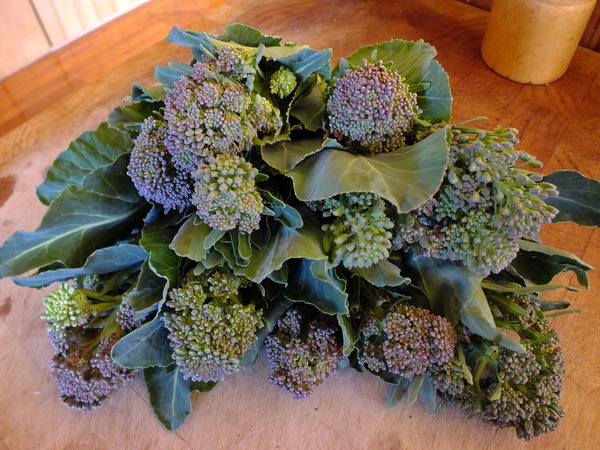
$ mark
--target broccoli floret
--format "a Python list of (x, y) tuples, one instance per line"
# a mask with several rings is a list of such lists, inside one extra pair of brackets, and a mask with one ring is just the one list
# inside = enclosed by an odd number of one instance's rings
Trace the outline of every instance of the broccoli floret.
[[(238, 70), (232, 59), (235, 52), (229, 53), (223, 49), (227, 57), (216, 62), (211, 60), (197, 61), (188, 76), (182, 76), (166, 96), (164, 116), (168, 123), (168, 134), (166, 145), (178, 167), (185, 171), (193, 171), (207, 155), (225, 154), (233, 156), (242, 154), (252, 146), (258, 132), (272, 132), (275, 128), (272, 124), (277, 114), (274, 107), (262, 96), (257, 107), (257, 95), (253, 97), (245, 85), (225, 75)], [(226, 73), (220, 73), (221, 68)], [(260, 112), (255, 110), (260, 106)]]
[(198, 169), (192, 174), (196, 181), (192, 202), (196, 206), (198, 216), (206, 223), (213, 228), (221, 230), (229, 230), (238, 226), (241, 231), (249, 233), (258, 228), (263, 207), (262, 199), (255, 185), (254, 179), (258, 172), (252, 165), (239, 156), (218, 155), (214, 157), (210, 156), (206, 158), (206, 162), (200, 164)]
[(61, 331), (67, 327), (75, 327), (87, 323), (93, 311), (92, 303), (88, 298), (84, 292), (71, 286), (66, 283), (62, 283), (58, 289), (44, 298), (43, 302), (46, 308), (46, 313), (40, 317), (50, 322), (49, 329)]
[(336, 80), (327, 103), (330, 131), (341, 142), (350, 146), (352, 151), (377, 153), (392, 151), (404, 145), (404, 135), (418, 114), (417, 98), (415, 93), (409, 92), (409, 87), (398, 73), (385, 67), (381, 61), (373, 65), (365, 60), (362, 67), (347, 70), (341, 77)]
[(231, 78), (241, 81), (244, 77), (246, 70), (246, 65), (250, 65), (253, 63), (252, 58), (254, 55), (253, 51), (247, 47), (224, 47), (216, 51), (216, 67), (219, 73), (223, 74)]
[(165, 144), (168, 126), (165, 121), (158, 121), (150, 116), (143, 124), (132, 151), (128, 169), (128, 174), (140, 194), (149, 201), (153, 201), (162, 205), (166, 208), (182, 209), (190, 205), (190, 201), (192, 190), (191, 179), (188, 171), (177, 169), (172, 162), (172, 158)]
[(375, 263), (388, 257), (392, 244), (392, 234), (390, 230), (395, 226), (385, 213), (385, 202), (374, 194), (366, 193), (351, 193), (343, 194), (319, 202), (315, 202), (312, 206), (321, 211), (324, 218), (333, 217), (333, 222), (321, 226), (326, 234), (326, 238), (332, 247), (334, 263), (343, 263), (346, 268), (359, 267), (368, 267)]
[(291, 94), (296, 87), (297, 86), (297, 82), (295, 74), (287, 68), (282, 66), (276, 71), (275, 71), (271, 77), (269, 85), (271, 93), (278, 96), (278, 97), (283, 98)]
[(322, 315), (309, 322), (303, 320), (302, 316), (296, 309), (291, 309), (277, 322), (277, 329), (271, 333), (265, 342), (270, 367), (272, 371), (268, 378), (274, 386), (290, 394), (295, 400), (311, 396), (315, 387), (323, 383), (326, 378), (334, 374), (338, 363), (343, 354), (338, 331), (326, 317)]
[[(109, 337), (100, 337), (102, 329), (77, 327), (69, 327), (61, 332), (54, 330), (49, 330), (49, 338), (55, 348), (56, 353), (50, 363), (52, 377), (56, 380), (58, 388), (61, 393), (61, 400), (68, 406), (85, 411), (88, 411), (100, 405), (112, 392), (120, 387), (132, 378), (134, 371), (121, 367), (111, 359), (110, 353), (114, 344), (119, 338), (119, 334), (114, 334)], [(97, 350), (94, 356), (90, 345)], [(99, 338), (100, 342), (96, 349), (95, 343)]]
[[(191, 281), (180, 288), (174, 289), (169, 293), (170, 301), (166, 303), (173, 310), (164, 314), (165, 326), (169, 332), (168, 336), (173, 352), (173, 357), (179, 366), (184, 378), (196, 381), (218, 381), (239, 370), (239, 362), (245, 351), (251, 347), (256, 338), (256, 332), (261, 325), (262, 310), (256, 308), (253, 304), (243, 305), (237, 299), (237, 293), (224, 298), (222, 290), (218, 297), (212, 297), (209, 291), (201, 282)], [(219, 280), (215, 280), (211, 285), (220, 285)]]
[(537, 168), (539, 164), (530, 155), (513, 149), (517, 141), (516, 130), (497, 128), (493, 132), (454, 129), (447, 174), (437, 194), (411, 214), (413, 220), (408, 223), (397, 224), (395, 244), (398, 248), (413, 249), (416, 254), (462, 262), (473, 272), (483, 275), (500, 272), (513, 260), (519, 250), (518, 239), (525, 236), (535, 238), (542, 224), (550, 223), (558, 210), (544, 202), (547, 197), (557, 195), (555, 186), (542, 182), (542, 176), (520, 168), (518, 160)]

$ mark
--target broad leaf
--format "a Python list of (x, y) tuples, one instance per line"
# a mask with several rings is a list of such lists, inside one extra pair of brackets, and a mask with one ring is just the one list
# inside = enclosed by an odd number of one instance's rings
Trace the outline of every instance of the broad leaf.
[(306, 259), (301, 260), (290, 263), (290, 271), (288, 279), (288, 286), (284, 289), (283, 294), (288, 299), (305, 303), (312, 305), (321, 311), (327, 314), (348, 314), (348, 309), (347, 300), (348, 296), (345, 292), (345, 283), (335, 278), (332, 269), (328, 268), (328, 260), (311, 261)]
[(291, 141), (279, 141), (273, 144), (263, 146), (261, 150), (261, 154), (265, 162), (279, 171), (284, 173), (293, 169), (302, 161), (309, 156), (314, 154), (325, 148), (342, 148), (336, 140), (330, 139), (323, 140), (323, 137), (317, 137), (298, 139)]
[[(155, 69), (154, 76), (157, 81), (165, 86), (170, 87), (174, 87), (174, 82), (180, 80), (183, 76), (187, 77), (189, 74), (189, 70), (183, 69), (179, 66), (174, 66), (170, 65), (169, 67), (165, 66), (156, 66)], [(187, 66), (190, 70), (192, 69), (188, 66)]]
[(557, 275), (563, 272), (575, 272), (579, 283), (586, 288), (589, 288), (589, 281), (586, 271), (575, 265), (564, 263), (559, 263), (552, 260), (552, 257), (541, 253), (536, 253), (520, 251), (515, 259), (511, 263), (512, 268), (523, 278), (535, 284), (548, 284)]
[(325, 83), (319, 80), (314, 85), (308, 94), (303, 96), (293, 103), (290, 114), (301, 122), (305, 129), (312, 131), (316, 131), (322, 128), (326, 105), (325, 98)]
[(415, 41), (392, 40), (387, 42), (361, 48), (346, 60), (356, 66), (361, 66), (363, 59), (373, 63), (378, 61), (391, 62), (391, 68), (405, 78), (405, 82), (411, 85), (421, 87), (417, 92), (419, 106), (423, 111), (423, 116), (434, 123), (450, 120), (452, 100), (448, 76), (439, 63), (433, 59), (437, 53), (434, 47), (422, 41)]
[(263, 281), (269, 274), (281, 268), (285, 261), (297, 258), (304, 258), (312, 260), (326, 259), (327, 257), (322, 248), (322, 232), (318, 224), (313, 221), (305, 220), (304, 225), (298, 229), (292, 229), (281, 225), (278, 230), (273, 233), (269, 242), (261, 248), (255, 250), (248, 265), (244, 267), (238, 264), (230, 244), (218, 241), (216, 248), (227, 260), (230, 266), (238, 275), (242, 275), (257, 283)]
[[(300, 81), (304, 81), (313, 73), (318, 73), (329, 79), (331, 75), (330, 61), (332, 54), (332, 49), (327, 49), (319, 51), (309, 48), (304, 48), (291, 55), (275, 60), (284, 65), (294, 72), (300, 79)], [(264, 54), (267, 55), (268, 49), (267, 49)]]
[(414, 404), (418, 398), (419, 392), (423, 384), (425, 379), (425, 375), (416, 375), (411, 378), (407, 391), (408, 396), (407, 401), (408, 405), (410, 406)]
[(179, 277), (179, 269), (180, 259), (174, 251), (169, 247), (178, 230), (176, 226), (162, 226), (158, 224), (151, 226), (147, 225), (142, 228), (142, 236), (140, 240), (141, 245), (149, 255), (148, 261), (150, 266), (156, 274), (168, 280), (169, 287), (175, 286)]
[(303, 201), (318, 200), (349, 192), (370, 192), (378, 195), (396, 206), (400, 213), (411, 211), (432, 197), (438, 190), (443, 178), (448, 160), (448, 149), (446, 139), (446, 127), (416, 144), (394, 152), (373, 155), (355, 154), (343, 150), (326, 149), (306, 158), (285, 175), (293, 178), (296, 195)]
[(58, 261), (68, 268), (81, 267), (93, 251), (114, 243), (139, 225), (149, 205), (138, 194), (130, 179), (126, 174), (128, 155), (121, 155), (112, 165), (100, 167), (85, 177), (82, 187), (69, 185), (52, 202), (42, 220), (40, 227), (34, 232), (17, 231), (0, 248), (0, 278), (21, 274), (35, 268), (42, 267)]
[(154, 366), (167, 367), (173, 363), (172, 350), (168, 340), (168, 332), (164, 325), (161, 315), (157, 315), (153, 320), (136, 329), (119, 340), (113, 347), (111, 355), (114, 361), (124, 367), (133, 369), (142, 368), (146, 368)]
[(345, 356), (349, 356), (355, 348), (359, 338), (360, 334), (356, 328), (353, 325), (349, 316), (345, 314), (336, 315), (338, 323), (342, 331), (343, 343), (343, 353)]
[(593, 269), (594, 268), (572, 253), (549, 246), (521, 239), (518, 241), (519, 246), (522, 251), (530, 252), (533, 256), (540, 257), (547, 257), (554, 262), (561, 264), (573, 265), (585, 271)]
[(559, 196), (555, 197), (549, 197), (544, 201), (548, 204), (557, 208), (559, 212), (553, 220), (554, 223), (561, 222), (574, 222), (583, 226), (589, 226), (600, 227), (600, 181), (598, 180), (586, 177), (575, 171), (562, 170), (554, 172), (544, 176), (544, 181), (555, 185), (559, 192)]
[(410, 278), (402, 276), (399, 267), (387, 260), (382, 260), (365, 268), (353, 268), (352, 271), (365, 279), (370, 283), (378, 287), (391, 286), (395, 287), (410, 283)]
[(200, 261), (207, 257), (207, 251), (204, 246), (205, 240), (213, 229), (205, 223), (195, 223), (195, 217), (193, 216), (186, 220), (177, 233), (169, 247), (174, 250), (176, 254), (182, 257), (186, 257), (195, 261)]
[(128, 133), (112, 128), (105, 122), (100, 125), (95, 131), (87, 131), (70, 143), (68, 148), (59, 154), (48, 171), (44, 182), (36, 188), (36, 193), (42, 203), (48, 205), (67, 185), (82, 186), (84, 177), (99, 167), (111, 164), (121, 155), (129, 151), (133, 145)]
[(136, 125), (140, 125), (149, 117), (159, 110), (160, 104), (143, 101), (123, 106), (116, 107), (110, 114), (108, 118), (108, 122), (111, 127), (124, 131), (126, 131)]
[(174, 431), (183, 424), (192, 409), (192, 405), (190, 399), (190, 382), (184, 379), (178, 367), (175, 366), (169, 369), (158, 367), (148, 368), (144, 370), (144, 381), (148, 391), (150, 403), (158, 420), (170, 431)]
[(468, 327), (470, 331), (516, 352), (525, 352), (521, 346), (497, 329), (487, 300), (481, 286), (482, 277), (453, 262), (426, 257), (408, 258), (406, 259), (412, 272), (411, 278), (424, 292), (429, 298), (432, 311), (447, 318), (455, 326), (459, 320)]
[(393, 409), (399, 406), (405, 394), (410, 383), (410, 380), (406, 378), (400, 378), (399, 384), (391, 384), (389, 388), (386, 401), (386, 405), (387, 409)]
[(280, 46), (282, 38), (277, 36), (264, 35), (258, 30), (250, 26), (238, 23), (234, 23), (226, 26), (222, 35), (217, 38), (223, 41), (232, 41), (242, 45), (253, 47), (257, 47), (261, 44), (267, 47), (276, 46)]
[(45, 286), (58, 281), (64, 281), (78, 277), (103, 274), (114, 272), (124, 269), (145, 260), (148, 256), (144, 249), (138, 245), (124, 244), (116, 246), (110, 247), (97, 250), (90, 255), (84, 265), (79, 268), (65, 268), (45, 271), (29, 277), (23, 278), (12, 278), (16, 285), (26, 287), (38, 287)]
[(168, 284), (166, 279), (157, 275), (150, 267), (147, 260), (142, 265), (136, 285), (131, 291), (127, 293), (127, 298), (130, 304), (139, 315), (144, 316), (158, 308), (159, 303), (164, 300), (168, 289)]

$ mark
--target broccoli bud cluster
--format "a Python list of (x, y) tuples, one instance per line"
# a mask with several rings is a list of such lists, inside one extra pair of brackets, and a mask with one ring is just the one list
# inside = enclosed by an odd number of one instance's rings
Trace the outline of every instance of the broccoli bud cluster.
[(43, 302), (46, 308), (46, 313), (40, 317), (50, 322), (49, 328), (53, 330), (63, 330), (67, 327), (76, 327), (87, 323), (93, 311), (92, 307), (92, 303), (88, 298), (85, 293), (78, 289), (63, 282), (58, 289), (44, 298)]
[(433, 314), (427, 310), (403, 303), (397, 303), (388, 311), (383, 320), (378, 320), (374, 315), (370, 315), (365, 318), (361, 327), (361, 333), (364, 343), (360, 362), (375, 372), (386, 370), (407, 378), (417, 375), (424, 375), (430, 367), (448, 362), (453, 356), (457, 338), (454, 328), (445, 318)]
[(336, 80), (327, 103), (330, 131), (335, 137), (355, 151), (376, 153), (393, 151), (404, 145), (404, 136), (418, 113), (417, 98), (415, 93), (410, 92), (409, 87), (398, 73), (385, 67), (381, 61), (373, 64), (364, 60), (362, 67), (348, 70)]
[[(164, 323), (169, 333), (168, 337), (173, 351), (173, 357), (179, 366), (184, 378), (196, 381), (219, 381), (226, 375), (234, 373), (239, 370), (239, 362), (245, 351), (251, 347), (256, 338), (255, 334), (262, 322), (262, 310), (256, 308), (253, 304), (243, 305), (236, 299), (237, 291), (234, 295), (213, 297), (207, 285), (218, 286), (222, 284), (218, 279), (213, 282), (207, 280), (203, 282), (190, 280), (180, 288), (173, 289), (169, 294), (170, 300), (167, 304), (173, 310), (164, 314)], [(220, 295), (228, 290), (220, 290)]]
[(142, 125), (140, 133), (135, 140), (135, 144), (131, 154), (128, 170), (128, 174), (140, 194), (149, 201), (153, 201), (162, 205), (166, 208), (183, 209), (191, 204), (192, 181), (188, 172), (176, 169), (173, 159), (165, 143), (167, 136), (168, 126), (167, 122), (156, 120), (150, 116)]
[(197, 210), (198, 216), (206, 223), (213, 228), (221, 230), (229, 230), (238, 226), (241, 231), (249, 233), (258, 228), (263, 205), (261, 197), (255, 185), (254, 179), (258, 172), (252, 165), (239, 156), (231, 156), (220, 154), (215, 157), (210, 156), (206, 158), (206, 162), (200, 164), (197, 170), (192, 174), (196, 181), (192, 201)]
[[(555, 345), (557, 341), (556, 333), (549, 326), (538, 306), (526, 296), (509, 295), (506, 300), (522, 308), (518, 314), (507, 309), (502, 312), (503, 318), (517, 327), (525, 353), (518, 353), (505, 348), (499, 348), (494, 344), (472, 335), (463, 343), (467, 356), (466, 366), (455, 357), (443, 364), (431, 367), (429, 371), (432, 385), (447, 398), (459, 404), (471, 414), (480, 414), (483, 420), (497, 426), (514, 428), (518, 437), (528, 439), (554, 430), (565, 413), (559, 402), (563, 383), (564, 365), (561, 349)], [(480, 377), (469, 383), (465, 374), (465, 369), (474, 371), (475, 367), (494, 359), (495, 363), (487, 370), (480, 371)]]
[(290, 309), (278, 321), (276, 330), (270, 334), (265, 342), (269, 363), (272, 373), (269, 377), (269, 381), (276, 387), (290, 394), (295, 400), (311, 396), (315, 387), (323, 383), (326, 378), (335, 373), (337, 365), (343, 354), (337, 330), (324, 315), (310, 321), (303, 320), (303, 316), (295, 309)]
[(269, 85), (271, 93), (276, 95), (281, 98), (283, 98), (291, 94), (296, 87), (297, 86), (297, 82), (295, 74), (284, 66), (282, 66), (276, 71), (275, 71), (271, 77)]
[[(73, 327), (68, 327), (60, 332), (49, 329), (49, 338), (57, 352), (50, 362), (51, 372), (52, 377), (56, 380), (58, 388), (61, 393), (61, 400), (68, 406), (85, 411), (88, 411), (98, 406), (114, 391), (131, 379), (134, 372), (120, 366), (113, 361), (110, 355), (112, 348), (118, 338), (115, 334), (108, 337), (100, 337), (101, 330), (93, 328)], [(90, 350), (100, 338), (95, 356)]]
[(316, 202), (311, 206), (321, 211), (324, 218), (333, 217), (333, 222), (322, 226), (328, 243), (326, 247), (332, 246), (333, 259), (336, 264), (342, 262), (346, 268), (359, 267), (368, 267), (375, 263), (388, 257), (392, 244), (392, 229), (394, 224), (386, 215), (384, 201), (376, 195), (369, 193), (349, 193)]
[(410, 220), (397, 224), (395, 243), (398, 248), (410, 248), (423, 255), (463, 262), (471, 271), (483, 275), (500, 272), (513, 260), (519, 249), (517, 240), (523, 237), (535, 237), (542, 224), (549, 223), (558, 211), (544, 202), (547, 197), (557, 195), (555, 186), (542, 182), (542, 176), (519, 168), (518, 160), (522, 160), (524, 165), (539, 166), (538, 162), (524, 152), (517, 151), (513, 146), (517, 143), (516, 130), (498, 128), (492, 132), (454, 129), (452, 138), (447, 175), (437, 194), (411, 214)]

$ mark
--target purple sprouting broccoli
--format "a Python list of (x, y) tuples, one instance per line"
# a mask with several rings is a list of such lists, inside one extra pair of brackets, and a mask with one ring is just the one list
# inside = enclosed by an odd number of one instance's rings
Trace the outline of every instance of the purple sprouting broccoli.
[(311, 321), (307, 322), (297, 310), (291, 308), (278, 322), (276, 330), (270, 334), (265, 342), (270, 367), (272, 372), (269, 376), (269, 381), (276, 387), (290, 394), (295, 400), (311, 396), (315, 387), (323, 383), (326, 378), (334, 374), (338, 363), (343, 355), (339, 335), (339, 330), (327, 316), (322, 315)]
[(181, 210), (190, 205), (192, 190), (192, 184), (189, 172), (176, 168), (171, 155), (167, 149), (165, 142), (167, 135), (168, 126), (166, 122), (149, 117), (143, 124), (140, 132), (135, 141), (135, 145), (132, 151), (128, 168), (128, 174), (138, 191), (146, 200), (155, 202), (167, 208)]
[(556, 187), (542, 181), (542, 175), (521, 168), (523, 166), (540, 167), (540, 163), (524, 152), (516, 150), (513, 146), (518, 142), (515, 130), (498, 128), (493, 131), (458, 129), (453, 130), (447, 175), (435, 196), (409, 215), (411, 219), (397, 225), (395, 240), (396, 247), (413, 250), (416, 254), (462, 262), (473, 272), (483, 275), (500, 272), (513, 260), (519, 250), (518, 239), (525, 237), (535, 238), (542, 224), (550, 223), (558, 210), (544, 202), (547, 197), (557, 195)]
[(330, 131), (339, 141), (348, 146), (352, 151), (376, 153), (393, 151), (403, 146), (405, 141), (405, 135), (418, 115), (419, 111), (416, 94), (411, 92), (403, 77), (396, 72), (387, 68), (382, 62), (369, 63), (365, 60), (362, 67), (347, 70), (342, 76), (337, 79), (331, 91), (327, 104)]
[(445, 318), (436, 315), (427, 310), (403, 303), (397, 303), (390, 308), (383, 320), (379, 319), (374, 315), (368, 315), (363, 321), (361, 328), (361, 333), (363, 341), (363, 350), (359, 361), (374, 372), (386, 370), (407, 378), (417, 375), (424, 375), (430, 367), (446, 363), (453, 357), (457, 338), (454, 328)]

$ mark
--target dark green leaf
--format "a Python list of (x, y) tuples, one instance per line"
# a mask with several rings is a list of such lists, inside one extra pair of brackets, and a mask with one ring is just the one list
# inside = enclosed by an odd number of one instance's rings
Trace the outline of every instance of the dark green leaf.
[(301, 122), (305, 129), (312, 131), (316, 131), (322, 128), (326, 105), (325, 98), (325, 89), (326, 85), (324, 81), (319, 80), (307, 94), (299, 98), (291, 107), (290, 114)]
[(551, 284), (537, 285), (521, 286), (515, 283), (506, 283), (487, 281), (483, 281), (480, 285), (484, 288), (498, 292), (513, 293), (519, 295), (523, 295), (559, 289), (566, 289), (570, 291), (578, 291), (578, 289), (567, 285), (555, 285)]
[(170, 372), (161, 367), (153, 367), (144, 370), (144, 381), (148, 391), (150, 403), (158, 420), (170, 431), (174, 431), (182, 425), (193, 408), (190, 399), (190, 385), (189, 381), (185, 380), (177, 367), (173, 368)]
[(353, 268), (352, 271), (365, 279), (370, 283), (378, 287), (391, 286), (401, 286), (410, 283), (410, 278), (404, 277), (401, 275), (399, 267), (395, 265), (387, 260), (382, 260), (366, 268)]
[(560, 310), (568, 308), (572, 304), (566, 301), (558, 301), (554, 302), (550, 301), (546, 301), (538, 299), (532, 299), (532, 301), (538, 305), (542, 311), (547, 311)]
[(127, 127), (136, 124), (141, 124), (156, 111), (160, 108), (160, 104), (143, 101), (124, 106), (116, 107), (110, 114), (108, 118), (108, 122), (111, 127), (124, 131), (127, 131)]
[(111, 164), (121, 155), (129, 151), (133, 145), (128, 133), (112, 128), (105, 122), (100, 125), (97, 130), (85, 132), (70, 144), (66, 150), (60, 153), (48, 171), (45, 180), (36, 190), (37, 195), (42, 203), (48, 205), (67, 185), (82, 186), (84, 177), (99, 167)]
[(113, 347), (111, 355), (113, 360), (123, 367), (135, 369), (140, 368), (146, 368), (154, 366), (167, 367), (173, 363), (172, 350), (168, 340), (168, 332), (164, 325), (161, 315), (157, 315), (153, 320), (136, 329), (119, 340)]
[(211, 232), (213, 228), (203, 223), (195, 223), (195, 217), (193, 216), (186, 220), (177, 233), (170, 245), (170, 248), (175, 251), (176, 254), (182, 257), (186, 257), (195, 261), (200, 261), (207, 257), (207, 252), (204, 246), (204, 241)]
[(168, 289), (167, 280), (157, 275), (150, 267), (147, 260), (143, 264), (140, 271), (137, 282), (133, 290), (127, 293), (127, 298), (131, 305), (137, 313), (144, 316), (150, 312), (158, 308), (158, 304), (164, 300)]
[(589, 281), (586, 272), (582, 269), (574, 265), (563, 263), (553, 262), (550, 256), (539, 253), (535, 253), (520, 251), (515, 259), (511, 262), (511, 266), (520, 276), (529, 281), (536, 284), (549, 284), (555, 276), (563, 272), (575, 272), (579, 283), (586, 288), (589, 288)]
[(126, 174), (128, 155), (121, 155), (112, 165), (100, 167), (85, 177), (82, 187), (69, 185), (52, 202), (42, 220), (40, 227), (34, 232), (17, 231), (0, 248), (0, 278), (21, 274), (35, 268), (46, 266), (58, 260), (67, 268), (81, 267), (94, 250), (113, 244), (140, 224), (142, 218), (148, 208), (148, 204), (142, 199)]
[(335, 317), (337, 317), (338, 323), (342, 331), (343, 341), (343, 352), (345, 356), (349, 356), (355, 348), (357, 342), (360, 336), (358, 330), (353, 326), (349, 315), (343, 314), (339, 314)]
[(79, 268), (65, 268), (45, 271), (29, 277), (23, 278), (12, 278), (16, 285), (26, 287), (39, 287), (48, 285), (54, 282), (61, 281), (89, 275), (104, 274), (119, 271), (145, 260), (148, 254), (139, 245), (124, 244), (116, 246), (110, 247), (97, 250), (90, 255), (84, 265)]
[(518, 242), (521, 250), (529, 252), (532, 252), (533, 256), (542, 257), (541, 255), (545, 255), (551, 259), (554, 262), (561, 264), (573, 265), (585, 271), (593, 269), (594, 268), (582, 260), (572, 253), (538, 243), (520, 239)]
[(302, 258), (313, 260), (327, 259), (327, 257), (322, 248), (322, 232), (317, 222), (312, 221), (305, 221), (303, 227), (298, 229), (292, 229), (281, 225), (277, 231), (273, 232), (271, 239), (266, 245), (259, 249), (254, 250), (252, 258), (246, 267), (238, 265), (230, 245), (220, 242), (216, 245), (217, 250), (226, 257), (230, 266), (239, 275), (243, 275), (258, 284), (269, 275), (282, 267), (283, 263), (291, 259)]
[(331, 75), (330, 61), (332, 54), (332, 49), (327, 49), (319, 51), (309, 48), (303, 48), (292, 55), (276, 59), (280, 63), (284, 65), (294, 72), (301, 81), (306, 80), (312, 73), (318, 73), (329, 79)]
[(304, 159), (293, 169), (285, 174), (293, 179), (295, 193), (302, 201), (319, 200), (350, 192), (370, 192), (378, 195), (396, 206), (399, 213), (411, 211), (433, 196), (438, 190), (444, 175), (448, 159), (448, 149), (446, 139), (446, 127), (416, 144), (394, 152), (373, 155), (355, 154), (346, 151), (331, 149), (325, 149)]
[(167, 279), (170, 288), (176, 285), (179, 277), (179, 271), (180, 257), (169, 247), (178, 231), (177, 226), (163, 226), (158, 224), (154, 225), (147, 225), (142, 228), (142, 236), (139, 242), (149, 255), (148, 263), (157, 275)]
[(290, 272), (288, 282), (288, 286), (284, 289), (283, 293), (288, 299), (313, 305), (321, 311), (327, 314), (348, 314), (347, 295), (344, 290), (346, 284), (335, 278), (333, 270), (329, 268), (327, 260), (312, 261), (305, 259), (301, 259), (290, 263)]
[(407, 402), (410, 407), (412, 405), (417, 401), (419, 392), (425, 380), (425, 375), (416, 375), (411, 378), (408, 388), (408, 392), (407, 390), (408, 395)]
[(586, 177), (576, 171), (560, 170), (544, 176), (544, 181), (555, 185), (559, 192), (559, 197), (549, 197), (544, 201), (550, 205), (555, 207), (560, 211), (552, 222), (574, 222), (583, 226), (589, 226), (600, 227), (600, 181)]
[(341, 148), (338, 142), (332, 139), (323, 140), (322, 136), (303, 139), (296, 139), (292, 141), (279, 141), (273, 144), (263, 146), (261, 153), (264, 161), (272, 167), (283, 173), (287, 172), (293, 169), (302, 161), (307, 157), (320, 151), (325, 148)]
[(261, 44), (267, 47), (276, 46), (280, 45), (282, 38), (277, 36), (264, 35), (258, 30), (250, 26), (238, 23), (234, 23), (226, 26), (222, 35), (217, 38), (226, 42), (232, 41), (242, 45), (253, 47), (257, 47)]
[(211, 391), (217, 385), (216, 381), (205, 382), (197, 381), (190, 381), (189, 385), (190, 387), (190, 392), (194, 392), (207, 393)]

